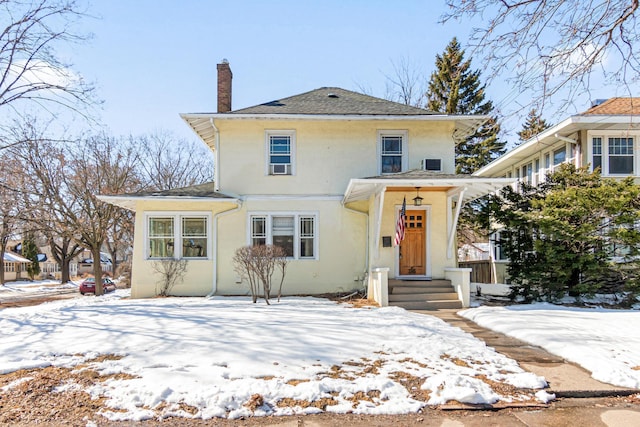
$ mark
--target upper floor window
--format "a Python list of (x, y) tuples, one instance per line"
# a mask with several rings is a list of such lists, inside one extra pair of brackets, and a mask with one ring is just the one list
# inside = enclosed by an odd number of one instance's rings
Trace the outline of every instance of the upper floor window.
[(250, 244), (257, 245), (271, 244), (283, 248), (287, 256), (296, 259), (317, 259), (317, 216), (313, 214), (287, 213), (268, 213), (263, 214), (254, 214), (250, 215)]
[(209, 250), (209, 226), (210, 220), (209, 215), (151, 214), (147, 216), (147, 258), (207, 258)]
[(407, 170), (407, 131), (378, 131), (379, 161), (379, 173), (385, 174), (401, 172)]
[(625, 136), (593, 136), (590, 140), (590, 162), (594, 171), (599, 166), (603, 175), (625, 175), (634, 174), (635, 169), (634, 164), (635, 160), (634, 155), (634, 138)]
[(267, 167), (267, 175), (294, 175), (295, 157), (295, 131), (270, 131), (266, 132)]

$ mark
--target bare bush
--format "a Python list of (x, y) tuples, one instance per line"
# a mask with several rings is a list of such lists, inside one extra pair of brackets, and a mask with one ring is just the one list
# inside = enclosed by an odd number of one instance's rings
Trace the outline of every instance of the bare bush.
[(244, 279), (246, 279), (249, 283), (253, 303), (256, 303), (261, 291), (266, 303), (270, 304), (269, 297), (270, 299), (272, 288), (272, 277), (277, 266), (281, 273), (281, 279), (278, 294), (278, 300), (280, 299), (286, 268), (287, 261), (284, 249), (278, 246), (270, 245), (260, 245), (258, 246), (247, 246), (237, 249), (233, 258), (234, 268), (237, 273)]
[(158, 287), (157, 290), (157, 294), (161, 296), (169, 296), (172, 289), (185, 275), (187, 267), (187, 261), (183, 259), (182, 260), (174, 259), (165, 259), (161, 260), (155, 261), (152, 264), (152, 269), (161, 276), (157, 283)]

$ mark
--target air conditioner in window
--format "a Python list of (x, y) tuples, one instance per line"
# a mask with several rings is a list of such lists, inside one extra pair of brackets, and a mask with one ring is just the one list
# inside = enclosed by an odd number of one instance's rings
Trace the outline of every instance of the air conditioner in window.
[(421, 161), (421, 169), (427, 171), (435, 171), (439, 172), (442, 171), (441, 159), (432, 159), (426, 158), (422, 160)]
[(271, 164), (270, 167), (270, 174), (273, 175), (290, 175), (290, 164)]

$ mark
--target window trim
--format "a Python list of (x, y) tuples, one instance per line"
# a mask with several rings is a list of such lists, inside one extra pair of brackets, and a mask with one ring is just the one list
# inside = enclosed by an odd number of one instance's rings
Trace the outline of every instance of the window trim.
[[(294, 217), (294, 246), (293, 248), (294, 252), (293, 257), (288, 257), (288, 259), (293, 260), (308, 261), (306, 260), (317, 261), (320, 259), (319, 254), (319, 214), (317, 211), (249, 211), (247, 214), (247, 220), (246, 239), (247, 245), (253, 245), (253, 232), (252, 228), (253, 218), (258, 217), (266, 217), (266, 234), (265, 238), (266, 244), (273, 244), (272, 235), (272, 221), (273, 217), (285, 217), (289, 216)], [(300, 257), (300, 250), (301, 237), (300, 232), (300, 218), (313, 218), (314, 222), (314, 238), (313, 247), (314, 257)]]
[(408, 171), (408, 160), (409, 156), (408, 149), (408, 130), (387, 130), (381, 129), (377, 131), (377, 167), (378, 175), (386, 175), (391, 173), (382, 173), (382, 157), (383, 153), (382, 146), (382, 138), (385, 136), (399, 136), (402, 138), (401, 151), (401, 168), (400, 172)]
[[(203, 211), (145, 211), (144, 216), (144, 243), (145, 247), (144, 252), (144, 260), (151, 260), (182, 259), (192, 261), (212, 260), (212, 242), (213, 238), (212, 227), (212, 216), (211, 212)], [(149, 244), (150, 234), (149, 220), (152, 218), (173, 218), (174, 224), (173, 236), (174, 244), (174, 257), (151, 257)], [(206, 239), (207, 243), (206, 252), (207, 255), (203, 257), (183, 257), (182, 238), (183, 218), (206, 218)]]
[[(601, 159), (601, 175), (605, 177), (615, 177), (638, 176), (640, 172), (640, 155), (638, 154), (640, 150), (640, 132), (618, 131), (587, 131), (587, 138), (588, 161), (591, 172), (593, 170), (593, 138), (601, 138), (601, 154), (599, 155)], [(610, 154), (609, 153), (609, 138), (632, 138), (632, 167), (633, 169), (631, 173), (611, 173), (609, 169)]]
[[(268, 129), (265, 132), (265, 176), (296, 176), (296, 130), (288, 129), (290, 130)], [(290, 138), (290, 154), (289, 173), (283, 174), (275, 174), (271, 173), (271, 155), (270, 146), (271, 137), (276, 137), (278, 136), (285, 136)]]

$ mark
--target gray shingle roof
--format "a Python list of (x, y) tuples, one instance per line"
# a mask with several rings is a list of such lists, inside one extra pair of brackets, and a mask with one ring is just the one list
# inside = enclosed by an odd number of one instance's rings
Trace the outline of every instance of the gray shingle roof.
[(426, 115), (437, 114), (429, 110), (410, 106), (358, 93), (335, 87), (324, 87), (301, 94), (230, 112), (230, 114), (300, 114), (323, 115)]
[(122, 196), (139, 197), (191, 197), (214, 198), (224, 198), (233, 199), (233, 197), (215, 191), (215, 182), (208, 182), (202, 184), (184, 187), (161, 191), (151, 191), (132, 193), (124, 195)]
[(440, 179), (444, 180), (451, 179), (473, 179), (478, 177), (466, 174), (448, 174), (439, 172), (427, 171), (419, 169), (415, 169), (407, 171), (363, 178), (366, 179), (386, 179), (390, 180), (403, 179)]

